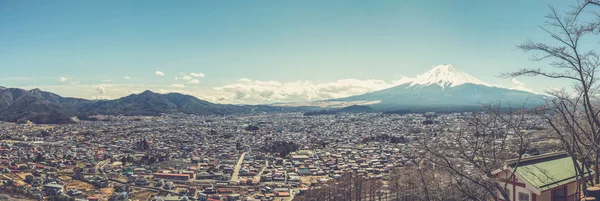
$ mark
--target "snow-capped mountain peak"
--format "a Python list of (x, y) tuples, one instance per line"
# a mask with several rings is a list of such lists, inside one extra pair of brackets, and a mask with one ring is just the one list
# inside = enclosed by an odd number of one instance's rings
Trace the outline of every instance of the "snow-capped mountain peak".
[(394, 87), (384, 89), (360, 95), (328, 100), (330, 102), (344, 102), (354, 104), (360, 103), (387, 110), (407, 110), (411, 111), (415, 110), (426, 111), (461, 111), (475, 109), (481, 109), (482, 105), (501, 103), (504, 108), (506, 103), (515, 104), (522, 104), (526, 107), (536, 107), (545, 104), (546, 96), (535, 94), (530, 92), (491, 85), (480, 80), (450, 65), (440, 65), (434, 67), (428, 71), (413, 78), (406, 77), (394, 82)]
[(442, 87), (452, 87), (468, 83), (487, 86), (492, 86), (456, 68), (451, 65), (447, 64), (448, 65), (441, 65), (435, 66), (430, 70), (424, 73), (419, 75), (415, 78), (411, 79), (410, 86), (420, 85), (425, 86), (434, 84), (438, 85)]

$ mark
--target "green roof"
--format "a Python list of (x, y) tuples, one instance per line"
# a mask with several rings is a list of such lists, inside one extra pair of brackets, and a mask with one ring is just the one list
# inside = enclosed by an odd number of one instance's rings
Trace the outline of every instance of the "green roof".
[[(527, 158), (523, 158), (516, 169), (516, 172), (536, 188), (541, 191), (549, 190), (549, 189), (573, 182), (577, 180), (577, 175), (571, 157), (564, 153), (553, 153)], [(516, 162), (508, 164), (511, 168), (515, 169)], [(578, 162), (579, 165), (582, 165)]]

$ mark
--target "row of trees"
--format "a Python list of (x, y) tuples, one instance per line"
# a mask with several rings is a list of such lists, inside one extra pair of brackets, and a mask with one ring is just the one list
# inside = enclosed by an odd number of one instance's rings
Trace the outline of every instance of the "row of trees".
[(130, 164), (145, 165), (152, 165), (159, 162), (167, 161), (171, 160), (171, 159), (168, 154), (156, 153), (146, 152), (148, 153), (137, 160), (132, 156), (130, 155), (126, 155), (122, 157), (121, 158), (120, 160), (124, 166), (128, 163)]
[[(413, 153), (406, 153), (408, 157), (418, 161), (419, 165), (399, 168), (390, 173), (388, 177), (380, 179), (368, 178), (363, 174), (349, 173), (340, 178), (321, 185), (311, 190), (299, 200), (394, 200), (398, 201), (409, 200), (423, 200), (427, 201), (442, 200), (489, 200), (489, 198), (510, 200), (507, 190), (508, 183), (500, 183), (491, 172), (504, 166), (504, 161), (516, 158), (520, 160), (526, 152), (531, 142), (528, 134), (521, 129), (530, 116), (526, 110), (505, 110), (498, 106), (494, 108), (489, 107), (489, 113), (475, 113), (461, 125), (462, 129), (458, 132), (427, 136), (420, 143), (421, 150)], [(503, 178), (507, 181), (514, 175), (510, 174)], [(501, 192), (499, 196), (496, 192)]]
[(261, 147), (261, 150), (265, 152), (273, 153), (277, 153), (282, 157), (286, 157), (289, 153), (297, 151), (300, 147), (300, 145), (290, 141), (268, 141), (265, 146)]
[(135, 142), (135, 149), (137, 150), (146, 151), (151, 149), (151, 145), (150, 144), (146, 139), (141, 139), (143, 140), (138, 140), (140, 141)]
[(5, 194), (18, 198), (25, 198), (29, 200), (44, 200), (42, 199), (44, 198), (40, 197), (35, 198), (35, 196), (33, 196), (33, 192), (23, 187), (17, 187), (13, 186), (13, 184), (12, 180), (9, 180), (5, 181), (4, 185), (0, 186), (0, 192), (1, 194)]
[(484, 200), (485, 195), (476, 193), (467, 182), (460, 181), (458, 177), (453, 178), (446, 174), (432, 168), (429, 165), (421, 164), (418, 166), (404, 167), (396, 169), (386, 178), (380, 179), (368, 178), (364, 174), (352, 173), (345, 174), (341, 178), (318, 185), (301, 196), (297, 196), (294, 200), (303, 201), (335, 201), (339, 200), (356, 201), (381, 201), (385, 200), (404, 201), (431, 200), (429, 201), (476, 200)]

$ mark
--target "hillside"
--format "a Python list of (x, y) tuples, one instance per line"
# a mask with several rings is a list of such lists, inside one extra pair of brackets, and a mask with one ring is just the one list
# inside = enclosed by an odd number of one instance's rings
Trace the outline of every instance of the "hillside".
[(82, 104), (81, 99), (64, 99), (54, 94), (52, 94), (36, 89), (28, 91), (20, 89), (10, 88), (4, 88), (0, 88), (0, 120), (4, 121), (24, 123), (28, 121), (28, 120), (37, 123), (69, 123), (73, 122), (70, 118), (75, 112), (71, 109), (75, 106)]
[(217, 104), (202, 100), (192, 96), (175, 93), (161, 94), (148, 91), (138, 94), (134, 94), (114, 100), (90, 100), (74, 98), (65, 98), (53, 93), (42, 91), (38, 89), (28, 90), (0, 87), (0, 121), (18, 122), (23, 123), (28, 120), (40, 124), (72, 123), (71, 117), (76, 116), (103, 115), (142, 115), (151, 116), (180, 113), (186, 114), (207, 115), (244, 114), (266, 112), (287, 112), (306, 111), (308, 108), (294, 107), (287, 107), (240, 105)]

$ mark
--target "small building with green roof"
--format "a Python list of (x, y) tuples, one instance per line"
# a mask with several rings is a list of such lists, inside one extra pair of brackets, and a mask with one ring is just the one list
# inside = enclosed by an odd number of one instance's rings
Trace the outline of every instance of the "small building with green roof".
[[(492, 173), (499, 181), (502, 186), (506, 184), (508, 193), (512, 200), (517, 201), (572, 201), (579, 200), (581, 192), (577, 187), (581, 184), (571, 158), (566, 152), (557, 152), (528, 157), (523, 157), (519, 162), (515, 159), (506, 161), (505, 166), (500, 169), (493, 171)], [(591, 172), (586, 172), (586, 175), (595, 173)], [(503, 198), (498, 191), (499, 198)], [(514, 177), (510, 177), (514, 171)]]

